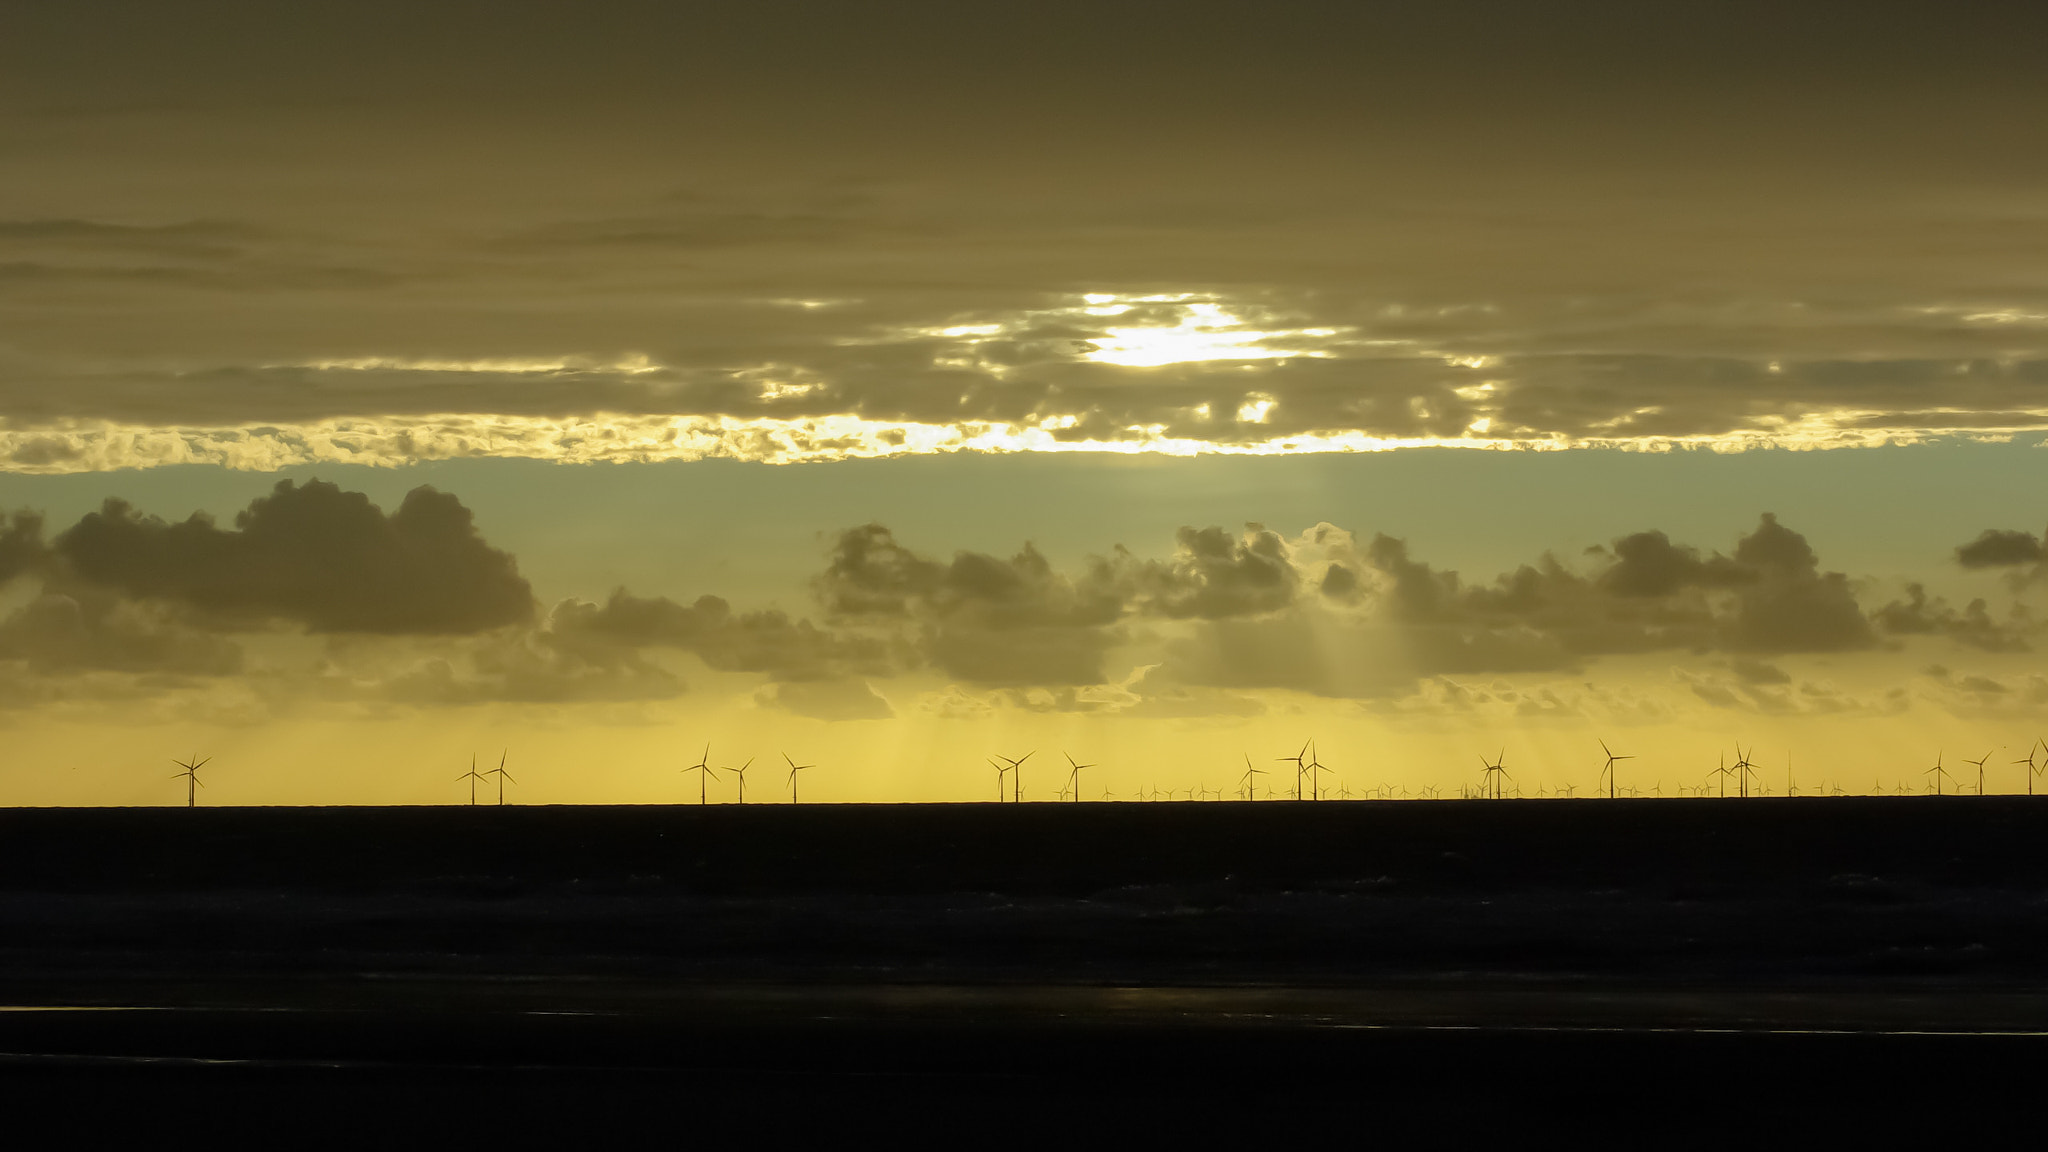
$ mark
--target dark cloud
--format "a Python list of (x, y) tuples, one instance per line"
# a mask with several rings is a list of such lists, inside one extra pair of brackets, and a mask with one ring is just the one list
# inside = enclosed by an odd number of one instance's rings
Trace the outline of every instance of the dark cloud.
[(1288, 549), (1277, 534), (1252, 524), (1240, 539), (1219, 528), (1181, 527), (1176, 534), (1177, 554), (1169, 561), (1138, 566), (1134, 575), (1149, 610), (1170, 618), (1214, 619), (1257, 614), (1285, 608), (1293, 600), (1300, 578), (1289, 560)]
[(236, 516), (234, 529), (221, 529), (203, 512), (175, 524), (140, 515), (116, 498), (57, 537), (54, 548), (70, 578), (113, 589), (131, 597), (185, 605), (227, 619), (284, 619), (318, 632), (449, 634), (473, 632), (528, 620), (533, 612), (531, 593), (510, 555), (489, 547), (475, 529), (470, 511), (455, 497), (424, 486), (410, 491), (396, 511), (387, 515), (363, 496), (317, 480), (298, 486), (287, 480)]
[(47, 562), (48, 550), (42, 538), (43, 516), (28, 510), (19, 510), (0, 520), (0, 586), (40, 568)]
[(1791, 677), (1779, 667), (1766, 661), (1742, 658), (1738, 658), (1731, 663), (1730, 667), (1737, 677), (1746, 684), (1761, 685), (1787, 684), (1791, 682)]
[(820, 601), (833, 616), (848, 621), (901, 619), (912, 622), (922, 654), (952, 677), (972, 683), (1004, 685), (1076, 685), (1102, 682), (1104, 655), (1117, 638), (1112, 628), (1124, 611), (1123, 595), (1107, 561), (1095, 560), (1078, 580), (1061, 575), (1029, 544), (1009, 560), (962, 551), (947, 566), (919, 556), (897, 543), (887, 528), (872, 524), (843, 532), (834, 543), (827, 567), (814, 584)]
[(1817, 558), (1803, 536), (1780, 525), (1773, 514), (1766, 513), (1755, 531), (1739, 540), (1734, 561), (1757, 574), (1756, 580), (1737, 591), (1739, 610), (1726, 629), (1728, 647), (1757, 652), (1821, 652), (1855, 650), (1876, 644), (1875, 634), (1844, 574), (1819, 571)]
[(0, 624), (0, 660), (22, 660), (33, 673), (70, 673), (98, 671), (224, 676), (239, 672), (244, 664), (240, 647), (222, 637), (185, 625), (147, 606), (124, 602), (110, 594), (78, 591), (71, 594), (47, 593), (8, 615)]
[(2041, 539), (2023, 531), (1986, 529), (1973, 541), (1956, 548), (1956, 560), (1966, 569), (2015, 566), (2039, 563), (2047, 556)]
[(774, 610), (735, 613), (724, 599), (706, 595), (686, 607), (666, 598), (641, 598), (618, 589), (601, 605), (573, 600), (561, 602), (549, 615), (543, 635), (549, 644), (592, 660), (604, 661), (611, 650), (668, 647), (692, 652), (719, 671), (760, 672), (785, 680), (822, 681), (851, 672), (884, 674), (905, 663), (904, 655), (880, 638), (827, 631)]
[(2025, 635), (2035, 630), (2035, 625), (2021, 606), (2015, 605), (2011, 619), (2003, 622), (1992, 619), (1986, 600), (1972, 599), (1960, 613), (1940, 597), (1930, 597), (1921, 583), (1908, 583), (1906, 600), (1893, 600), (1872, 613), (1872, 619), (1885, 632), (1896, 635), (1944, 634), (1965, 645), (1991, 652), (2021, 652), (2031, 650)]
[(1612, 544), (1613, 563), (1600, 575), (1602, 587), (1618, 597), (1633, 598), (1663, 597), (1688, 587), (1726, 587), (1753, 580), (1753, 575), (1718, 555), (1703, 561), (1696, 549), (1672, 544), (1664, 532), (1654, 530), (1624, 536)]

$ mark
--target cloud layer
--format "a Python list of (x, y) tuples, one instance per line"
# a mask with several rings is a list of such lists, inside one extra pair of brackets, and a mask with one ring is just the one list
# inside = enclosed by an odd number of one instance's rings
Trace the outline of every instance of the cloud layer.
[[(1990, 529), (1954, 550), (1957, 569), (2018, 569), (2008, 604), (1975, 597), (1958, 607), (1918, 583), (1892, 589), (1826, 569), (1805, 536), (1766, 512), (1725, 551), (1686, 545), (1655, 529), (1625, 534), (1570, 560), (1546, 554), (1490, 579), (1473, 579), (1418, 558), (1404, 540), (1320, 524), (1291, 537), (1266, 526), (1181, 526), (1162, 555), (1144, 556), (1122, 547), (1063, 568), (1027, 541), (1009, 555), (925, 552), (877, 522), (843, 530), (827, 543), (812, 581), (815, 617), (734, 605), (714, 593), (685, 600), (618, 589), (602, 600), (566, 599), (541, 612), (511, 555), (488, 544), (457, 496), (418, 487), (388, 514), (358, 494), (318, 481), (279, 484), (223, 527), (201, 513), (176, 524), (141, 516), (117, 498), (46, 539), (42, 517), (17, 511), (0, 528), (0, 584), (18, 605), (0, 621), (0, 662), (33, 679), (126, 674), (165, 686), (239, 675), (276, 697), (416, 704), (626, 702), (675, 698), (701, 678), (765, 707), (820, 719), (882, 719), (915, 696), (932, 715), (974, 716), (995, 707), (1158, 716), (1258, 715), (1270, 690), (1443, 712), (1473, 691), (1453, 678), (1588, 676), (1602, 660), (1670, 659), (1686, 691), (1711, 706), (1792, 713), (1850, 708), (1842, 691), (1784, 671), (1781, 658), (1857, 657), (1937, 640), (1965, 653), (2026, 654), (2040, 628), (2025, 600), (2040, 564), (2040, 541), (2016, 530)], [(1553, 705), (1498, 687), (1487, 698), (1542, 712)]]
[(45, 14), (11, 27), (0, 65), (0, 469), (79, 472), (197, 460), (247, 468), (496, 455), (566, 460), (807, 459), (940, 451), (1357, 451), (1413, 444), (1828, 447), (1940, 436), (2048, 434), (2048, 294), (2036, 275), (2048, 228), (2030, 197), (2039, 162), (2012, 147), (2048, 110), (2022, 56), (2035, 16), (1894, 11), (1842, 21), (1722, 4), (1712, 17), (1595, 5), (1565, 21), (1498, 5), (1267, 6), (1174, 16), (1097, 6), (1027, 20), (897, 4), (850, 14), (561, 15), (511, 2), (489, 21), (445, 20), (368, 2), (337, 16), (233, 5), (172, 22), (129, 4), (118, 19)]

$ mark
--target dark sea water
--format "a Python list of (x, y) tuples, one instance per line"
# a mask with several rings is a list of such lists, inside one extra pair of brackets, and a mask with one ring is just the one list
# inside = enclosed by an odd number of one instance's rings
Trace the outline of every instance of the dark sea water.
[[(170, 1105), (189, 1092), (239, 1094), (247, 1116), (325, 1111), (334, 1126), (440, 1101), (423, 1084), (456, 1084), (502, 1125), (534, 1131), (588, 1114), (689, 1113), (695, 1124), (742, 1133), (980, 1122), (992, 1108), (1020, 1128), (1078, 1122), (1142, 1132), (1351, 1124), (1363, 1109), (1388, 1126), (1511, 1125), (1550, 1111), (1588, 1124), (1713, 1101), (1692, 1124), (1770, 1116), (1840, 1127), (1846, 1114), (1946, 1128), (2031, 1098), (2048, 1033), (2048, 803), (1969, 800), (870, 807), (12, 811), (0, 822), (0, 1083), (59, 1112), (111, 1094)], [(443, 1114), (461, 1132), (485, 1122), (465, 1108)]]

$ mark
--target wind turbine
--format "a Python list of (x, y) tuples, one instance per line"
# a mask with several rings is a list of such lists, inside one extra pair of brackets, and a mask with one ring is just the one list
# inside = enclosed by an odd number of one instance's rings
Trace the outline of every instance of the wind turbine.
[(1719, 776), (1718, 787), (1718, 798), (1725, 798), (1725, 779), (1733, 770), (1726, 764), (1725, 753), (1721, 753), (1718, 765), (1713, 774)]
[(1606, 762), (1601, 776), (1607, 781), (1608, 795), (1610, 799), (1615, 797), (1615, 778), (1614, 767), (1618, 761), (1635, 758), (1631, 755), (1615, 755), (1601, 739), (1600, 744), (1606, 757)]
[(497, 802), (498, 806), (503, 806), (503, 791), (504, 783), (510, 778), (515, 785), (517, 780), (511, 778), (505, 768), (505, 760), (509, 750), (501, 753), (501, 762), (498, 767), (483, 774), (484, 775), (494, 775), (498, 777), (497, 786), (498, 791)]
[(1246, 800), (1257, 800), (1254, 776), (1266, 774), (1264, 770), (1256, 769), (1246, 753), (1245, 759), (1247, 770), (1241, 781), (1240, 790)]
[(1327, 769), (1319, 763), (1319, 756), (1311, 741), (1307, 768), (1312, 798), (1319, 800), (1323, 798), (1320, 782), (1320, 772)]
[(1732, 768), (1738, 771), (1739, 794), (1743, 797), (1749, 797), (1749, 781), (1754, 775), (1761, 784), (1761, 777), (1755, 773), (1755, 765), (1747, 759), (1747, 754), (1742, 751), (1738, 745), (1736, 750), (1737, 760)]
[(1488, 798), (1499, 799), (1503, 794), (1500, 784), (1501, 778), (1514, 779), (1504, 771), (1504, 747), (1494, 760), (1489, 762), (1482, 756), (1482, 764), (1485, 765), (1484, 782), (1482, 786), (1482, 794)]
[(1943, 767), (1940, 753), (1938, 753), (1936, 764), (1922, 775), (1932, 775), (1934, 786), (1937, 796), (1942, 795), (1941, 788), (1941, 782), (1943, 778), (1954, 779)]
[(988, 761), (998, 774), (998, 793), (997, 798), (999, 803), (1004, 801), (1005, 797), (1004, 790), (1004, 777), (1011, 770), (1011, 766), (1003, 763), (992, 756)]
[(738, 803), (744, 805), (744, 797), (745, 775), (752, 762), (752, 756), (745, 763), (737, 768), (727, 768), (723, 770), (733, 774), (738, 778)]
[(790, 770), (788, 781), (792, 796), (792, 804), (796, 804), (798, 795), (797, 778), (799, 772), (817, 766), (813, 764), (806, 764), (800, 765), (794, 762), (785, 752), (785, 761), (789, 764)]
[(1015, 775), (1012, 780), (1012, 793), (1014, 801), (1021, 802), (1021, 764), (1035, 754), (1035, 750), (1027, 752), (1025, 756), (1020, 758), (1012, 758), (1005, 756), (998, 757), (1008, 762)]
[(469, 802), (470, 806), (475, 806), (476, 800), (476, 784), (483, 780), (485, 774), (477, 772), (476, 760), (473, 753), (471, 769), (466, 773), (456, 779), (461, 780), (467, 778), (470, 782), (470, 795)]
[(1076, 802), (1080, 801), (1079, 773), (1082, 769), (1095, 767), (1095, 764), (1082, 764), (1076, 763), (1070, 754), (1062, 753), (1068, 759), (1071, 767), (1069, 782), (1069, 787)]
[(2011, 762), (2014, 765), (2025, 764), (2029, 769), (2026, 782), (2028, 795), (2033, 795), (2033, 778), (2041, 771), (2035, 767), (2036, 754), (2041, 743), (2038, 739), (2035, 743), (2029, 745), (2028, 754), (2024, 759), (2017, 759)]
[(1295, 800), (1302, 800), (1302, 775), (1306, 768), (1306, 763), (1311, 750), (1312, 741), (1305, 743), (1301, 751), (1291, 757), (1281, 757), (1275, 758), (1276, 762), (1293, 762), (1297, 769), (1297, 779), (1295, 793)]
[(1977, 794), (1981, 797), (1984, 793), (1984, 765), (1991, 753), (1987, 752), (1984, 756), (1975, 761), (1963, 760), (1964, 763), (1975, 765), (1978, 770), (1978, 785)]
[(171, 779), (184, 778), (188, 779), (188, 807), (196, 807), (196, 787), (204, 785), (198, 780), (197, 771), (210, 761), (209, 757), (195, 763), (190, 760), (184, 761), (173, 760), (174, 764), (185, 770), (175, 775)]
[(697, 771), (700, 776), (700, 806), (707, 803), (708, 791), (708, 779), (714, 770), (708, 764), (708, 741), (698, 763), (680, 769), (684, 772)]

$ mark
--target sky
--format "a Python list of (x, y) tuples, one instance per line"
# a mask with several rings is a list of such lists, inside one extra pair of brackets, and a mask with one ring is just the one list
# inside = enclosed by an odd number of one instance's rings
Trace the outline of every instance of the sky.
[[(182, 804), (170, 758), (206, 757), (204, 803), (466, 803), (470, 757), (507, 766), (516, 803), (695, 802), (694, 762), (749, 769), (747, 802), (789, 802), (793, 762), (805, 801), (994, 800), (993, 756), (1023, 757), (1023, 799), (1087, 798), (1214, 797), (1294, 792), (1292, 756), (1313, 739), (1333, 796), (1458, 796), (1498, 756), (1525, 797), (1595, 790), (1610, 746), (1621, 788), (1674, 797), (1724, 785), (1717, 764), (1746, 752), (1773, 793), (1976, 787), (2011, 793), (2047, 784), (2048, 681), (2039, 664), (2048, 525), (2048, 159), (2032, 144), (2048, 104), (2031, 52), (2048, 16), (2007, 5), (1725, 4), (1679, 13), (1623, 4), (1046, 4), (996, 11), (941, 4), (75, 3), (0, 13), (0, 804)], [(706, 800), (741, 798), (731, 773), (703, 784)]]

